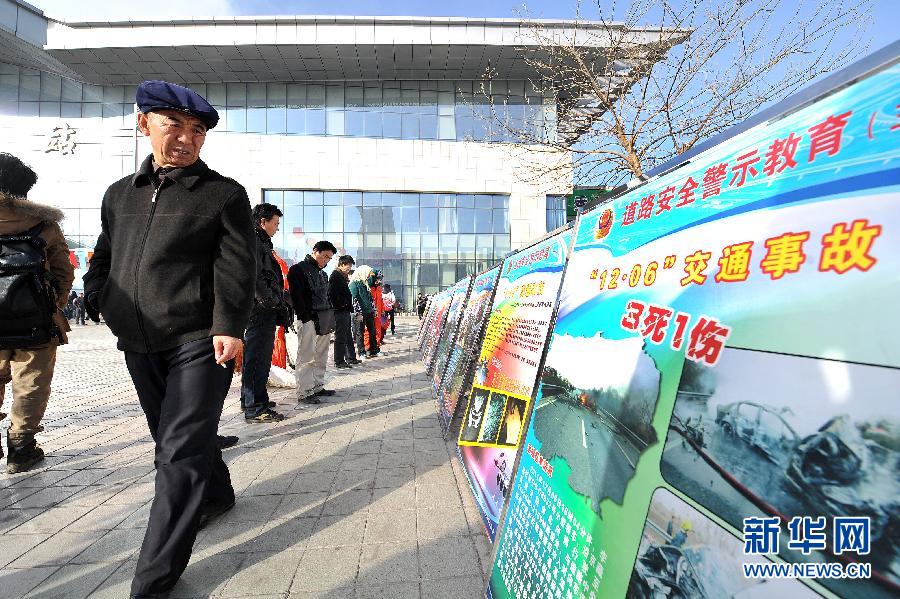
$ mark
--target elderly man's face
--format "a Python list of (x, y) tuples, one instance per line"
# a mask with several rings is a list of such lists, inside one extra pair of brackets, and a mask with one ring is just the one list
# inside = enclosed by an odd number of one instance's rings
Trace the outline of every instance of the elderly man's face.
[(189, 166), (197, 161), (207, 133), (206, 126), (196, 117), (174, 110), (159, 110), (148, 114), (137, 113), (138, 127), (144, 135), (149, 137), (153, 151), (154, 159), (159, 167), (181, 168)]
[(332, 252), (328, 250), (322, 251), (313, 251), (312, 256), (318, 265), (320, 269), (325, 268), (333, 256)]
[(268, 237), (273, 237), (278, 232), (280, 224), (280, 216), (276, 215), (269, 219), (260, 219), (259, 223), (260, 227), (270, 236)]

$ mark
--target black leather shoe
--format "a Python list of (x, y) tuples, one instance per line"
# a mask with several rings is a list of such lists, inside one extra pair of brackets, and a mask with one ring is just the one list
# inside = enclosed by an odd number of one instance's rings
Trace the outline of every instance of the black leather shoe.
[(341, 369), (350, 369), (353, 367), (347, 362), (336, 363), (336, 368)]
[(333, 396), (337, 393), (333, 390), (326, 389), (322, 389), (313, 394), (314, 397), (328, 397)]
[(347, 363), (353, 366), (357, 365), (362, 364), (362, 361), (357, 359), (353, 360), (349, 360)]
[(204, 505), (200, 516), (199, 529), (203, 529), (213, 520), (217, 518), (233, 508), (235, 504), (234, 499), (229, 503), (222, 503), (214, 501), (207, 501)]
[(232, 447), (236, 445), (239, 441), (239, 437), (231, 435), (229, 436), (224, 436), (218, 435), (217, 438), (220, 449), (224, 449)]

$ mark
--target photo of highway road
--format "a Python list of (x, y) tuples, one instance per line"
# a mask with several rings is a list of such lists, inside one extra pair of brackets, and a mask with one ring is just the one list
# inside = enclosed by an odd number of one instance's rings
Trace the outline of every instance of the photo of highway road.
[(653, 496), (627, 593), (627, 599), (653, 599), (660, 597), (675, 599), (773, 599), (783, 597), (802, 599), (818, 597), (817, 593), (796, 580), (788, 579), (747, 579), (742, 574), (742, 563), (765, 562), (765, 558), (743, 555), (743, 543), (700, 512), (665, 489), (657, 489)]
[(565, 460), (571, 471), (568, 483), (574, 491), (591, 499), (592, 509), (599, 514), (601, 502), (607, 498), (622, 504), (627, 485), (633, 476), (639, 456), (658, 439), (651, 425), (659, 392), (659, 373), (650, 357), (643, 352), (643, 339), (607, 340), (598, 335), (590, 338), (577, 338), (566, 335), (554, 337), (541, 380), (541, 400), (533, 413), (534, 433), (541, 443), (540, 451), (547, 459), (558, 458)]
[[(711, 369), (685, 362), (661, 465), (662, 474), (668, 482), (740, 530), (744, 517), (761, 515), (800, 516), (846, 516), (870, 516), (873, 542), (872, 553), (864, 558), (873, 564), (872, 581), (821, 581), (840, 595), (851, 597), (896, 597), (900, 589), (900, 554), (898, 536), (900, 529), (900, 433), (896, 392), (900, 385), (900, 373), (897, 369), (730, 348), (725, 350), (717, 367)], [(786, 561), (833, 561), (836, 557), (820, 553), (805, 557), (783, 547), (782, 556)]]

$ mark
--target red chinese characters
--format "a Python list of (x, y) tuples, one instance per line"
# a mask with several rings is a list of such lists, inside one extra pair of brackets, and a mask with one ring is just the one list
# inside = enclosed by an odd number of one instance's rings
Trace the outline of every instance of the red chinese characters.
[(727, 175), (727, 162), (712, 166), (706, 170), (702, 179), (703, 187), (703, 200), (720, 194), (722, 185)]
[(813, 162), (818, 154), (824, 153), (829, 156), (835, 156), (840, 150), (843, 130), (852, 114), (852, 110), (836, 116), (832, 115), (822, 122), (809, 128), (810, 140), (809, 162)]
[(655, 193), (650, 195), (641, 199), (637, 217), (638, 220), (645, 219), (649, 219), (653, 213)]
[(847, 223), (836, 223), (828, 234), (823, 235), (819, 270), (823, 272), (833, 270), (839, 274), (843, 274), (853, 268), (857, 268), (862, 271), (868, 271), (878, 260), (869, 254), (870, 249), (875, 240), (881, 233), (882, 229), (880, 225), (870, 225), (867, 219), (854, 220), (848, 227)]
[[(670, 346), (677, 351), (682, 347), (688, 325), (692, 318), (690, 314), (682, 312), (675, 313), (674, 308), (632, 300), (627, 303), (626, 310), (621, 320), (622, 329), (638, 332), (650, 343), (660, 345), (665, 341), (670, 323), (674, 314), (675, 329)], [(688, 359), (711, 366), (715, 365), (718, 361), (725, 343), (732, 329), (720, 323), (715, 319), (702, 314), (694, 323), (687, 335), (688, 345), (685, 355)]]
[(736, 159), (736, 164), (731, 168), (733, 175), (728, 186), (739, 187), (743, 186), (749, 177), (754, 177), (759, 174), (755, 166), (760, 160), (757, 149), (754, 149), (741, 155)]

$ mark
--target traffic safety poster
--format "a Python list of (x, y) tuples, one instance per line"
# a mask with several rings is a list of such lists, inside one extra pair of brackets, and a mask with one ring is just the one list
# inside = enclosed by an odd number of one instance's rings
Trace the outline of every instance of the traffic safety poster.
[(900, 372), (900, 132), (900, 64), (886, 68), (780, 118), (730, 138), (675, 169), (582, 216), (560, 294), (560, 305), (498, 545), (488, 592), (493, 598), (558, 597), (897, 597), (900, 592)]

